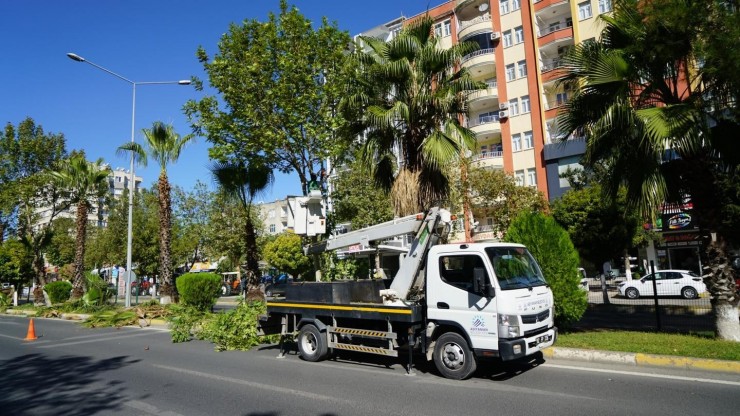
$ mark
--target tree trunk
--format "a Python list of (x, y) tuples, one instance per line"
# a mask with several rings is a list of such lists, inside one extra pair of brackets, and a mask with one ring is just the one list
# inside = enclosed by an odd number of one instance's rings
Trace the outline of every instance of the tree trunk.
[(247, 291), (251, 292), (258, 289), (259, 283), (259, 256), (256, 241), (256, 235), (249, 210), (247, 210), (245, 237), (246, 259), (246, 264), (245, 277), (247, 280)]
[(738, 316), (738, 305), (740, 301), (736, 289), (732, 267), (724, 241), (721, 236), (713, 235), (718, 239), (709, 243), (703, 253), (704, 271), (703, 278), (711, 297), (711, 301), (715, 322), (716, 336), (721, 339), (740, 342), (740, 320)]
[(171, 217), (172, 213), (170, 195), (170, 185), (165, 171), (162, 171), (158, 179), (159, 202), (160, 242), (160, 273), (159, 275), (161, 284), (160, 289), (160, 303), (165, 304), (175, 302), (177, 297), (177, 292), (172, 280), (171, 253)]
[(83, 296), (85, 289), (84, 266), (85, 243), (87, 220), (87, 213), (88, 211), (86, 201), (82, 201), (77, 204), (76, 221), (76, 240), (73, 285), (72, 298), (77, 299)]

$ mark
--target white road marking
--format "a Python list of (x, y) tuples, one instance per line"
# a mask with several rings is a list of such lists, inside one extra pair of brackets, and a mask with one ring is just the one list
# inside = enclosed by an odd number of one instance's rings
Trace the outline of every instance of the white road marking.
[(163, 369), (175, 372), (209, 379), (222, 381), (251, 387), (266, 390), (270, 392), (278, 392), (287, 394), (293, 396), (303, 397), (308, 399), (353, 405), (354, 401), (342, 399), (332, 396), (323, 395), (306, 391), (287, 388), (274, 385), (270, 385), (259, 382), (255, 382), (196, 371), (181, 368), (154, 364), (152, 367)]
[(132, 400), (124, 403), (122, 403), (126, 406), (151, 415), (166, 416), (184, 416), (178, 413), (170, 411), (160, 411), (157, 407), (141, 401)]
[(671, 375), (643, 373), (628, 371), (593, 368), (560, 365), (546, 363), (539, 366), (542, 368), (552, 368), (573, 370), (580, 371), (633, 376), (640, 377), (664, 379), (686, 381), (713, 384), (719, 384), (735, 386), (740, 386), (740, 382), (729, 381), (725, 380), (710, 379), (694, 377), (688, 377)]

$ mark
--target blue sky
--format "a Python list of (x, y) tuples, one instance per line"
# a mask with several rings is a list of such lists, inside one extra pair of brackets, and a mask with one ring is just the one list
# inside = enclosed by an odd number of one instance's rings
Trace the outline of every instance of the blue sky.
[[(91, 161), (101, 157), (114, 168), (130, 166), (127, 157), (117, 157), (115, 149), (131, 138), (132, 86), (89, 65), (70, 60), (65, 54), (75, 53), (132, 81), (175, 81), (196, 76), (207, 82), (207, 77), (195, 56), (196, 48), (202, 45), (212, 57), (217, 51), (218, 41), (230, 24), (253, 18), (265, 20), (269, 11), (278, 12), (279, 0), (0, 0), (0, 49), (0, 123), (16, 125), (29, 116), (47, 132), (64, 133), (69, 150), (83, 148)], [(290, 2), (315, 23), (325, 16), (352, 35), (391, 20), (401, 15), (413, 16), (444, 2), (440, 0), (373, 0), (362, 2), (346, 0), (305, 0)], [(191, 131), (181, 107), (189, 99), (197, 99), (213, 91), (198, 92), (191, 86), (167, 85), (142, 85), (136, 91), (135, 139), (141, 143), (141, 129), (149, 127), (157, 120), (173, 124), (177, 132), (184, 135)], [(195, 144), (185, 149), (178, 163), (167, 169), (173, 184), (190, 189), (198, 179), (213, 187), (208, 168), (208, 142), (199, 137)], [(270, 201), (301, 192), (297, 176), (279, 174), (273, 187), (262, 199)], [(147, 188), (158, 179), (158, 166), (136, 167)]]

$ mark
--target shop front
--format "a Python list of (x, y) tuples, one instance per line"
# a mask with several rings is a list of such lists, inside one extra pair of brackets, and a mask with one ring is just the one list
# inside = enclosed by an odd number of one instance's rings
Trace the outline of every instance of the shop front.
[(676, 269), (689, 270), (701, 274), (701, 267), (700, 252), (702, 241), (697, 222), (690, 203), (675, 207), (665, 207), (656, 226), (661, 230), (662, 241), (656, 244), (655, 250), (656, 268), (661, 269)]

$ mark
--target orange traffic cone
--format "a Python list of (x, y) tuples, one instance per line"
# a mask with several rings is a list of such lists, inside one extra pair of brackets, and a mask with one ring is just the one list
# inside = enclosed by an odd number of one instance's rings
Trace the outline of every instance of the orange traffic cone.
[(28, 341), (36, 340), (37, 338), (35, 334), (35, 329), (33, 320), (31, 317), (29, 324), (27, 335), (25, 339), (23, 340)]

